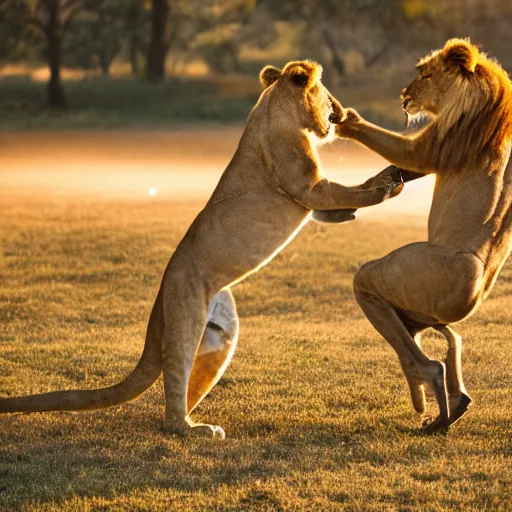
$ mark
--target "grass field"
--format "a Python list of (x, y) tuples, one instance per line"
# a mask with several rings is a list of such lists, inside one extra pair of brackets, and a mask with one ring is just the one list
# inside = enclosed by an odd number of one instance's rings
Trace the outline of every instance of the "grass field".
[[(0, 418), (0, 510), (64, 511), (286, 511), (503, 511), (512, 510), (512, 379), (511, 322), (512, 266), (507, 264), (487, 304), (459, 328), (465, 342), (463, 359), (467, 386), (476, 403), (470, 413), (448, 436), (426, 437), (417, 433), (420, 420), (413, 411), (395, 355), (364, 318), (353, 297), (350, 284), (357, 266), (398, 246), (425, 237), (425, 229), (402, 218), (394, 222), (363, 220), (329, 228), (312, 223), (269, 266), (234, 289), (241, 319), (240, 341), (235, 357), (221, 382), (195, 413), (194, 419), (216, 422), (226, 428), (226, 442), (200, 440), (184, 441), (161, 432), (164, 403), (162, 381), (133, 403), (93, 413), (54, 413), (9, 416)], [(74, 387), (88, 388), (115, 383), (132, 369), (141, 352), (146, 323), (165, 264), (202, 202), (143, 198), (122, 200), (4, 195), (0, 202), (1, 231), (0, 276), (0, 397)], [(442, 356), (445, 344), (432, 335), (424, 344), (430, 354)]]

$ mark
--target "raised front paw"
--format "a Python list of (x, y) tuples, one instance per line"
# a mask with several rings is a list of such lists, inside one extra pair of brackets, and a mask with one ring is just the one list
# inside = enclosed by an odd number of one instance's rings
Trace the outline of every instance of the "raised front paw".
[(357, 127), (362, 120), (362, 118), (357, 111), (351, 108), (349, 108), (344, 110), (343, 117), (337, 114), (331, 115), (330, 120), (332, 123), (336, 124), (335, 130), (335, 134), (339, 137), (349, 137)]
[(361, 185), (361, 188), (368, 190), (373, 189), (378, 190), (384, 200), (394, 197), (401, 193), (404, 187), (404, 183), (402, 179), (401, 172), (397, 167), (391, 165), (376, 175), (368, 179), (366, 182)]
[(386, 200), (395, 197), (401, 193), (403, 191), (404, 187), (404, 183), (402, 182), (400, 183), (394, 183), (392, 184), (387, 188), (386, 193), (384, 196), (384, 200)]

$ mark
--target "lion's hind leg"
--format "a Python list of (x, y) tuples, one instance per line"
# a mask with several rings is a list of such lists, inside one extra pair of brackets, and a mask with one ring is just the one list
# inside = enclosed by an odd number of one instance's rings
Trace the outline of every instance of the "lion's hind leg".
[[(467, 413), (472, 401), (471, 397), (468, 394), (463, 382), (461, 362), (462, 342), (460, 335), (447, 325), (437, 325), (433, 327), (445, 337), (448, 343), (448, 347), (447, 356), (445, 361), (447, 374), (447, 388), (449, 397), (450, 409), (450, 415), (447, 425), (438, 425), (437, 429), (447, 428), (457, 422)], [(433, 424), (430, 428), (432, 431), (436, 425)]]
[(363, 311), (372, 324), (393, 348), (397, 354), (409, 385), (411, 396), (415, 410), (422, 413), (425, 407), (424, 385), (429, 386), (432, 390), (439, 408), (439, 419), (444, 422), (448, 422), (449, 414), (449, 406), (446, 385), (446, 374), (445, 365), (438, 361), (429, 359), (422, 351), (394, 308), (383, 300), (358, 289), (357, 283), (354, 288), (356, 298)]
[[(354, 289), (356, 297), (367, 317), (374, 326), (396, 351), (410, 386), (416, 410), (421, 409), (420, 382), (432, 389), (439, 408), (439, 417), (425, 427), (425, 432), (429, 433), (445, 429), (464, 414), (471, 401), (464, 388), (461, 373), (461, 339), (447, 324), (462, 320), (478, 305), (480, 285), (483, 271), (482, 262), (471, 254), (455, 252), (426, 243), (413, 243), (394, 251), (382, 258), (363, 265), (354, 277)], [(415, 341), (412, 334), (416, 328), (435, 327), (446, 337), (449, 347), (446, 365), (428, 358)], [(450, 407), (455, 407), (456, 411), (450, 412)]]
[[(426, 407), (425, 384), (423, 380), (419, 379), (415, 379), (410, 376), (407, 380), (409, 386), (411, 399), (413, 406), (415, 410), (418, 414), (424, 414)], [(421, 350), (421, 330), (416, 331), (416, 329), (409, 329), (412, 336), (417, 345)], [(406, 373), (405, 368), (403, 368), (405, 375)]]
[[(432, 390), (439, 408), (439, 420), (447, 423), (449, 416), (449, 406), (446, 379), (446, 369), (444, 363), (428, 358), (423, 352), (420, 345), (419, 332), (430, 325), (437, 323), (430, 313), (428, 291), (424, 285), (430, 281), (430, 277), (417, 256), (424, 252), (426, 244), (411, 244), (392, 253), (382, 259), (369, 262), (361, 267), (354, 278), (354, 291), (356, 298), (364, 313), (376, 329), (394, 349), (398, 356), (409, 386), (414, 407), (417, 412), (423, 413), (425, 409), (425, 386)], [(438, 263), (434, 261), (427, 269), (431, 270)]]

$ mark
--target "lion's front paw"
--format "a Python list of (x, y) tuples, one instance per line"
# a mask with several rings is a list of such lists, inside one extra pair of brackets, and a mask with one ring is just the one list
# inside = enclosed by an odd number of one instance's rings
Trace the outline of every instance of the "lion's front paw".
[(357, 111), (351, 108), (347, 108), (349, 109), (345, 109), (343, 119), (336, 123), (335, 132), (336, 135), (341, 138), (348, 137), (356, 130), (358, 126), (361, 122), (362, 118)]
[(343, 121), (345, 123), (349, 123), (347, 124), (354, 123), (359, 123), (362, 119), (362, 118), (356, 110), (352, 108), (349, 108), (345, 110), (345, 117)]

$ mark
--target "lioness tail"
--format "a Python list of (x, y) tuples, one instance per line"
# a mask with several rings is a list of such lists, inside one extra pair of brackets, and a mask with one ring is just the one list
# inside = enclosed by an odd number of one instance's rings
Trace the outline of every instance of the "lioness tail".
[(136, 398), (151, 386), (157, 379), (161, 372), (161, 345), (163, 322), (163, 318), (161, 294), (159, 293), (153, 308), (149, 322), (144, 349), (140, 359), (134, 370), (121, 382), (109, 387), (90, 390), (75, 390), (59, 391), (21, 397), (0, 399), (0, 413), (29, 412), (90, 410), (114, 406)]

